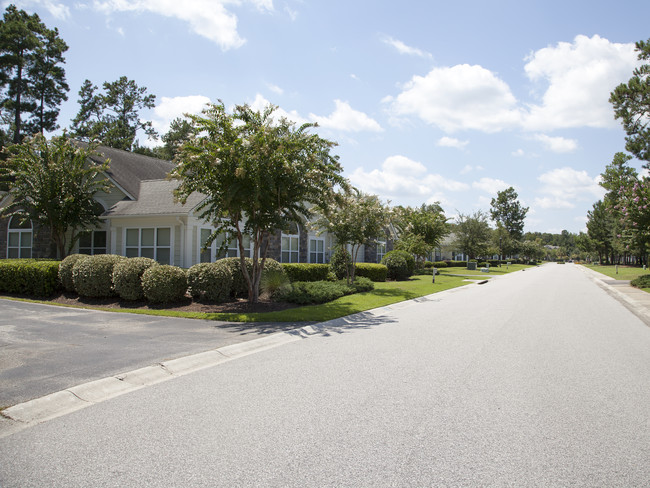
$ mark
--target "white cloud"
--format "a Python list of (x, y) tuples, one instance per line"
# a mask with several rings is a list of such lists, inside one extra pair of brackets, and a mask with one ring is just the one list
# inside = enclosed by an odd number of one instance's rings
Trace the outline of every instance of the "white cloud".
[(472, 188), (481, 190), (491, 195), (496, 195), (498, 191), (502, 191), (512, 186), (504, 181), (503, 180), (486, 177), (484, 177), (472, 183)]
[[(152, 13), (181, 20), (188, 22), (193, 32), (218, 44), (223, 51), (240, 47), (245, 43), (245, 39), (241, 38), (237, 30), (237, 16), (227, 9), (225, 5), (239, 4), (230, 0), (185, 0), (181, 2), (176, 0), (94, 0), (93, 4), (94, 8), (106, 14), (114, 12), (125, 12)], [(269, 11), (273, 9), (272, 0), (247, 0), (261, 11)]]
[(482, 166), (478, 165), (474, 166), (470, 165), (466, 165), (461, 169), (460, 174), (468, 174), (472, 172), (477, 172), (485, 170)]
[(370, 131), (371, 132), (382, 132), (383, 130), (379, 123), (364, 113), (353, 109), (348, 103), (339, 100), (335, 100), (336, 107), (334, 112), (326, 117), (310, 114), (309, 117), (312, 121), (317, 123), (321, 127), (343, 131), (352, 132)]
[(281, 95), (283, 95), (284, 91), (282, 88), (277, 85), (269, 83), (268, 82), (267, 86), (269, 89), (271, 91), (276, 94)]
[[(297, 125), (301, 125), (310, 121), (301, 116), (295, 111), (288, 112), (279, 107), (273, 112), (273, 117), (276, 119), (285, 118), (293, 122)], [(249, 104), (253, 110), (259, 111), (263, 111), (271, 102), (270, 102), (260, 94), (257, 94), (253, 102)]]
[(553, 137), (543, 134), (537, 134), (533, 136), (535, 140), (542, 142), (547, 150), (558, 153), (565, 153), (572, 152), (576, 150), (578, 146), (577, 141), (573, 139), (568, 139), (561, 137)]
[(432, 58), (431, 54), (417, 48), (406, 45), (405, 43), (399, 40), (395, 39), (391, 37), (387, 37), (383, 39), (384, 43), (389, 45), (396, 49), (400, 54), (404, 54), (409, 55), (426, 58)]
[(444, 136), (438, 140), (437, 145), (444, 147), (451, 147), (455, 148), (462, 149), (469, 144), (469, 140), (462, 141), (458, 139), (449, 137), (448, 136)]
[(448, 179), (438, 174), (429, 173), (428, 169), (421, 163), (400, 155), (396, 155), (388, 158), (384, 161), (380, 169), (375, 169), (368, 172), (361, 168), (356, 169), (349, 178), (353, 184), (366, 192), (377, 194), (384, 198), (395, 199), (414, 197), (422, 197), (428, 202), (445, 201), (443, 191), (462, 191), (470, 188), (467, 184)]
[(512, 152), (511, 151), (511, 155), (515, 157), (523, 157), (525, 154), (524, 150), (520, 148), (516, 150)]
[(569, 167), (565, 167), (552, 170), (539, 176), (538, 179), (542, 184), (541, 192), (543, 196), (536, 198), (534, 204), (542, 208), (551, 209), (575, 208), (575, 202), (582, 199), (586, 199), (590, 200), (602, 198), (605, 191), (599, 184), (600, 176), (590, 177), (586, 171), (579, 171)]
[(174, 97), (161, 97), (160, 102), (153, 110), (152, 125), (161, 135), (169, 131), (171, 121), (178, 117), (182, 117), (185, 113), (198, 114), (211, 100), (207, 97), (199, 95), (194, 96)]
[(526, 128), (533, 130), (544, 130), (574, 127), (612, 127), (617, 125), (612, 115), (612, 110), (608, 100), (611, 91), (620, 83), (628, 80), (634, 67), (638, 64), (636, 52), (632, 43), (625, 44), (615, 43), (596, 35), (590, 38), (579, 34), (572, 43), (564, 42), (538, 50), (530, 55), (524, 68), (527, 75), (532, 81), (546, 81), (548, 85), (540, 104), (531, 106), (529, 115), (525, 123)]
[(438, 127), (447, 132), (452, 132), (463, 129), (473, 129), (491, 133), (518, 126), (522, 120), (522, 112), (517, 106), (517, 101), (507, 84), (490, 71), (480, 66), (463, 64), (451, 67), (435, 68), (425, 76), (414, 76), (404, 87), (403, 91), (395, 97), (387, 97), (383, 100), (389, 103), (393, 113), (399, 116), (417, 116), (425, 122)]
[(32, 7), (45, 8), (55, 19), (64, 20), (70, 17), (70, 8), (61, 2), (57, 2), (53, 0), (17, 0), (19, 1), (8, 2), (4, 2), (2, 6), (7, 7), (11, 2), (20, 8), (29, 9)]

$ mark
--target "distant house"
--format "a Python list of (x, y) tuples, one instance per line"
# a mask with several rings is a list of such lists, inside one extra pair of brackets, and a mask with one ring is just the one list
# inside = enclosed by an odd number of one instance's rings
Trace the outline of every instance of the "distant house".
[[(105, 174), (110, 183), (110, 191), (98, 193), (95, 198), (102, 223), (97, 227), (84, 233), (72, 252), (91, 254), (115, 254), (131, 257), (150, 257), (163, 264), (170, 264), (187, 268), (199, 262), (211, 262), (223, 257), (235, 257), (239, 255), (238, 245), (233, 240), (224, 253), (218, 254), (219, 246), (230, 237), (223, 235), (204, 250), (204, 245), (214, 230), (212, 224), (199, 218), (197, 207), (205, 197), (199, 194), (192, 194), (184, 206), (174, 200), (173, 192), (179, 183), (166, 177), (173, 168), (171, 162), (103, 146), (98, 148), (103, 157), (95, 159), (98, 164), (110, 158), (110, 165)], [(267, 256), (281, 262), (306, 263), (327, 263), (335, 243), (333, 237), (325, 233), (320, 235), (303, 225), (294, 224), (291, 228), (278, 231), (270, 236)], [(0, 258), (42, 258), (55, 256), (55, 250), (47, 229), (41, 229), (29, 222), (19, 225), (18, 219), (2, 218), (0, 222)], [(385, 253), (393, 247), (390, 239), (364, 246), (359, 255), (365, 262), (379, 262)], [(250, 257), (251, 249), (245, 242), (245, 255)], [(0, 200), (0, 206), (6, 203)]]

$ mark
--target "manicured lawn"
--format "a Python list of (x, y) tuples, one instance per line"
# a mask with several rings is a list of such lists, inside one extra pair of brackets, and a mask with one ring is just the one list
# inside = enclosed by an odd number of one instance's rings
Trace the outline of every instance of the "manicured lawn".
[(516, 265), (504, 265), (500, 267), (495, 267), (491, 266), (489, 273), (482, 272), (480, 268), (476, 270), (468, 270), (464, 267), (457, 267), (439, 268), (440, 275), (451, 275), (455, 274), (462, 275), (479, 276), (488, 278), (492, 275), (502, 275), (529, 268), (534, 266), (522, 265), (514, 264)]
[(583, 264), (583, 266), (618, 280), (632, 280), (642, 275), (650, 273), (649, 269), (644, 271), (642, 267), (618, 266), (618, 274), (616, 270), (616, 266), (594, 265), (589, 265)]

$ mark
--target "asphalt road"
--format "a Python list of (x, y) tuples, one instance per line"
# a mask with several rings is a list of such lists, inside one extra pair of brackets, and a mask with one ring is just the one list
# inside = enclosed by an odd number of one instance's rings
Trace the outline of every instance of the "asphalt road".
[(0, 299), (0, 407), (7, 407), (83, 383), (173, 359), (227, 345), (258, 338), (280, 330), (295, 327), (291, 324), (243, 324), (116, 313), (51, 306)]
[(130, 393), (0, 439), (0, 486), (9, 487), (143, 486), (258, 486), (262, 487), (385, 486), (538, 486), (633, 487), (650, 486), (650, 328), (572, 265), (549, 265), (505, 276), (482, 286), (462, 287), (377, 317), (372, 316), (337, 328), (325, 328), (321, 334)]

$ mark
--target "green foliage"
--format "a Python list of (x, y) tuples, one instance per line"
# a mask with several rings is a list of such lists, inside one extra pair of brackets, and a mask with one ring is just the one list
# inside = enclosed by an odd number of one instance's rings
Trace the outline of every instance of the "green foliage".
[(171, 303), (180, 301), (184, 298), (188, 288), (187, 275), (186, 271), (178, 267), (169, 265), (159, 265), (148, 268), (142, 275), (142, 286), (144, 295), (148, 301), (155, 303)]
[(61, 287), (59, 280), (59, 261), (24, 259), (18, 259), (14, 260), (0, 260), (0, 292), (7, 293), (12, 293), (37, 297), (47, 297), (51, 295)]
[(222, 259), (213, 263), (200, 263), (190, 267), (187, 274), (187, 278), (189, 290), (192, 297), (206, 300), (214, 302), (224, 302), (230, 297), (233, 278), (230, 268)]
[(387, 253), (383, 258), (381, 264), (384, 264), (387, 268), (387, 275), (388, 279), (397, 280), (405, 280), (414, 274), (415, 264), (414, 258), (411, 255), (404, 251), (395, 250)]
[[(67, 99), (68, 86), (65, 79), (65, 71), (61, 65), (65, 62), (63, 54), (69, 48), (60, 37), (57, 29), (48, 29), (41, 21), (37, 14), (29, 15), (23, 10), (19, 10), (13, 5), (8, 5), (0, 25), (0, 87), (3, 91), (0, 106), (11, 122), (14, 143), (21, 143), (24, 134), (55, 130), (59, 127), (56, 123), (61, 102)], [(32, 120), (23, 121), (23, 114), (31, 114)]]
[(150, 121), (143, 121), (140, 116), (140, 110), (155, 108), (155, 95), (147, 94), (147, 88), (138, 86), (134, 81), (123, 76), (113, 82), (104, 82), (103, 87), (104, 93), (96, 93), (98, 87), (92, 84), (89, 80), (85, 80), (79, 92), (79, 100), (80, 108), (78, 113), (72, 121), (71, 130), (74, 136), (80, 140), (89, 141), (98, 140), (104, 145), (115, 148), (129, 151), (133, 150), (136, 136), (138, 130), (143, 130), (147, 136), (155, 138), (157, 134)]
[(297, 282), (291, 283), (291, 288), (279, 294), (276, 299), (282, 301), (303, 305), (310, 304), (317, 304), (329, 302), (345, 295), (355, 293), (356, 289), (352, 286), (340, 281), (335, 282), (323, 281), (317, 282)]
[(73, 278), (73, 268), (77, 261), (81, 259), (85, 259), (90, 256), (83, 254), (73, 254), (68, 256), (62, 260), (59, 266), (59, 273), (58, 271), (59, 280), (65, 291), (74, 292), (75, 288)]
[[(231, 295), (235, 297), (246, 297), (249, 291), (247, 282), (245, 278), (241, 267), (240, 258), (234, 257), (221, 259), (219, 261), (228, 268), (232, 276)], [(262, 277), (263, 277), (265, 273), (273, 271), (273, 272), (284, 273), (284, 268), (280, 263), (268, 257), (265, 262)], [(245, 258), (246, 267), (250, 275), (252, 274), (253, 266), (253, 260), (250, 258)]]
[[(181, 145), (176, 159), (178, 163), (171, 176), (180, 180), (176, 195), (182, 203), (196, 191), (207, 196), (198, 209), (201, 218), (218, 224), (208, 243), (225, 231), (236, 237), (241, 246), (244, 234), (251, 237), (253, 259), (250, 272), (242, 272), (249, 292), (249, 301), (256, 302), (259, 294), (259, 284), (262, 271), (259, 256), (261, 244), (268, 234), (311, 216), (311, 207), (327, 208), (332, 202), (335, 185), (347, 187), (338, 158), (329, 153), (335, 143), (308, 132), (315, 124), (305, 124), (298, 128), (285, 118), (274, 119), (273, 114), (277, 107), (269, 106), (262, 112), (256, 112), (247, 105), (236, 105), (232, 114), (227, 113), (225, 105), (221, 103), (209, 105), (200, 115), (189, 115), (192, 126), (189, 138)], [(242, 218), (245, 214), (246, 222), (242, 227)]]
[(100, 212), (93, 197), (99, 190), (108, 190), (108, 180), (102, 176), (102, 171), (107, 170), (107, 165), (99, 165), (89, 164), (89, 157), (96, 154), (96, 145), (81, 146), (65, 135), (53, 137), (49, 142), (44, 136), (38, 135), (28, 139), (23, 144), (11, 146), (7, 150), (10, 157), (0, 165), (0, 174), (9, 180), (9, 192), (13, 199), (12, 203), (2, 209), (2, 215), (17, 215), (27, 218), (50, 230), (60, 257), (65, 257), (73, 247), (81, 231), (96, 226), (99, 222), (98, 216)]
[(374, 290), (375, 286), (373, 281), (367, 277), (357, 276), (352, 284), (357, 293), (361, 293), (370, 291)]
[(492, 219), (500, 226), (504, 228), (513, 240), (518, 241), (523, 237), (524, 221), (529, 208), (522, 206), (518, 199), (518, 194), (512, 186), (507, 189), (497, 192), (497, 197), (491, 200), (491, 207), (490, 214)]
[(143, 257), (135, 257), (123, 260), (115, 264), (112, 278), (115, 293), (125, 300), (139, 300), (144, 298), (144, 293), (141, 280), (144, 272), (152, 266), (157, 266), (158, 264), (155, 260)]
[(349, 252), (342, 246), (336, 246), (330, 260), (330, 267), (332, 271), (336, 276), (336, 279), (345, 279), (351, 275), (352, 260)]
[(435, 247), (439, 246), (443, 238), (450, 233), (450, 229), (443, 211), (438, 203), (428, 205), (424, 204), (420, 207), (403, 207), (399, 206), (394, 209), (393, 223), (397, 227), (399, 238), (395, 248), (406, 251), (411, 254), (418, 256), (418, 259), (423, 259)]
[(329, 271), (329, 264), (323, 264), (293, 263), (283, 263), (282, 266), (290, 281), (320, 281), (327, 280), (327, 275)]
[(263, 273), (260, 285), (261, 293), (271, 298), (275, 298), (284, 292), (289, 290), (291, 285), (287, 274), (275, 270)]
[(388, 268), (384, 264), (366, 263), (357, 263), (355, 275), (358, 279), (362, 277), (367, 278), (374, 282), (382, 282), (386, 281), (388, 274)]
[[(440, 268), (445, 268), (449, 266), (449, 263), (445, 261), (437, 261), (431, 263), (431, 266), (427, 266), (431, 268), (433, 268), (434, 267), (439, 269)], [(426, 264), (425, 263), (425, 267), (427, 267)]]
[(77, 260), (73, 267), (73, 280), (76, 292), (83, 297), (106, 297), (115, 296), (112, 279), (114, 267), (117, 263), (128, 258), (122, 256), (106, 254), (107, 255), (99, 255), (89, 256), (85, 259)]
[(455, 246), (458, 250), (472, 258), (485, 254), (491, 235), (491, 231), (488, 222), (487, 214), (480, 210), (471, 215), (459, 214), (454, 231), (456, 237)]
[[(634, 69), (632, 78), (626, 83), (619, 84), (611, 94), (609, 101), (613, 106), (616, 119), (620, 119), (627, 135), (626, 140), (626, 149), (641, 160), (648, 161), (645, 165), (646, 169), (650, 163), (650, 125), (648, 121), (650, 117), (650, 66), (647, 62)], [(650, 39), (646, 41), (640, 41), (635, 44), (639, 60), (644, 61), (650, 60)]]

